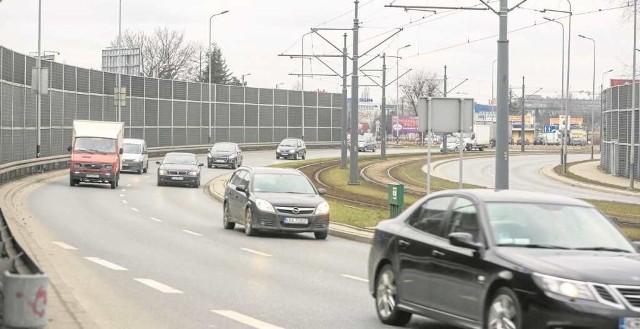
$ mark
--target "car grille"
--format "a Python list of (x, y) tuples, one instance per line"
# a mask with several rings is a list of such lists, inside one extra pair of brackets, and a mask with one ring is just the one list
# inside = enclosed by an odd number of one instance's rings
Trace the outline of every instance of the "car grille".
[(620, 294), (628, 303), (630, 305), (634, 308), (636, 309), (640, 309), (640, 286), (636, 287), (630, 286), (615, 286), (616, 289)]
[(170, 170), (167, 172), (171, 175), (187, 175), (188, 173), (188, 171), (180, 170)]
[(270, 218), (266, 219), (268, 218), (262, 219), (261, 217), (260, 222), (260, 224), (264, 226), (271, 227), (275, 227), (275, 224), (274, 219)]
[(91, 163), (75, 163), (75, 168), (90, 169), (103, 169), (107, 167), (105, 166), (111, 166), (107, 164)]
[(601, 285), (593, 285), (594, 288), (601, 298), (606, 301), (609, 302), (617, 304), (618, 303), (615, 298), (614, 298), (606, 287)]
[(314, 228), (320, 229), (323, 228), (328, 228), (328, 222), (330, 221), (324, 220), (316, 220), (314, 224)]
[(280, 213), (286, 214), (305, 215), (313, 214), (315, 210), (315, 208), (308, 208), (288, 207), (275, 207), (276, 211)]

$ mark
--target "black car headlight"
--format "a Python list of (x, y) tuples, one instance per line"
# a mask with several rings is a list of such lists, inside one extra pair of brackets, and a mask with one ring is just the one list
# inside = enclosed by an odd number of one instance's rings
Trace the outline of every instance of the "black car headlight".
[(329, 205), (326, 201), (321, 203), (316, 207), (314, 214), (318, 215), (322, 215), (329, 214), (330, 209)]
[(535, 283), (542, 289), (547, 292), (549, 292), (574, 299), (595, 300), (596, 299), (589, 288), (586, 282), (572, 280), (535, 273), (532, 276)]
[(257, 208), (261, 211), (265, 212), (274, 213), (275, 213), (275, 210), (272, 204), (265, 200), (261, 199), (256, 199), (255, 203)]

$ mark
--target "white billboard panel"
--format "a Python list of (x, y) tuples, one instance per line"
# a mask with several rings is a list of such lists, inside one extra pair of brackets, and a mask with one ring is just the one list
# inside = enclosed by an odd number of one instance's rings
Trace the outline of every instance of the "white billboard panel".
[[(436, 133), (472, 132), (473, 130), (473, 118), (474, 100), (469, 98), (419, 98), (419, 131), (425, 131), (429, 128)], [(428, 128), (428, 120), (429, 116), (432, 121)]]

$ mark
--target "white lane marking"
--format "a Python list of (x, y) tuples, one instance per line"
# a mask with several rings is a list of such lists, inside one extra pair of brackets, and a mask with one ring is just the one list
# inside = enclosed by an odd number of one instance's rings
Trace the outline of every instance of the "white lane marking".
[(69, 250), (76, 250), (78, 249), (74, 247), (67, 244), (63, 242), (57, 241), (52, 241), (52, 243), (64, 249)]
[(86, 259), (95, 263), (116, 271), (127, 271), (127, 269), (123, 267), (113, 263), (97, 257), (83, 257)]
[(136, 208), (132, 207), (131, 210), (135, 212), (139, 212), (140, 211)]
[(144, 179), (149, 179), (151, 177), (149, 176), (145, 176)]
[(202, 234), (198, 233), (188, 230), (181, 230), (184, 232), (188, 234), (190, 234), (196, 236), (202, 236)]
[(264, 253), (250, 249), (246, 248), (241, 248), (242, 250), (259, 255), (267, 257), (272, 257), (272, 255)]
[(154, 280), (142, 278), (135, 278), (133, 279), (147, 286), (157, 290), (163, 293), (174, 294), (182, 294), (183, 292), (181, 291), (161, 283)]
[(126, 187), (130, 187), (131, 185), (132, 184), (128, 184), (127, 186), (126, 184)]
[(348, 278), (354, 280), (368, 283), (369, 281), (366, 279), (361, 278), (359, 277), (353, 276), (346, 274), (341, 274), (342, 277)]
[(121, 192), (126, 192), (126, 189), (122, 189)]
[(127, 200), (122, 200), (123, 203), (126, 204), (128, 203)]
[(253, 328), (262, 329), (284, 329), (282, 328), (259, 320), (237, 312), (230, 310), (212, 310), (212, 312), (244, 324)]
[(120, 194), (120, 197), (124, 197), (124, 194)]
[(155, 221), (157, 222), (161, 222), (163, 221), (154, 217), (150, 217), (150, 219)]

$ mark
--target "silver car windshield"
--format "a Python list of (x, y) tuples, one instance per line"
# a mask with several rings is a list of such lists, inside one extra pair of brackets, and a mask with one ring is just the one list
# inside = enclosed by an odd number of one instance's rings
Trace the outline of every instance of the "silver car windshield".
[(235, 151), (235, 144), (223, 143), (219, 143), (221, 144), (214, 144), (213, 148), (212, 146), (212, 151), (216, 151), (231, 152)]
[(283, 140), (280, 144), (280, 146), (297, 146), (297, 141), (295, 140)]
[(286, 174), (263, 173), (261, 174), (255, 174), (253, 181), (253, 190), (256, 192), (283, 193), (308, 194), (316, 194), (315, 190), (306, 177), (300, 175)]
[(142, 152), (142, 148), (140, 144), (124, 144), (123, 147), (123, 153), (132, 154), (141, 154)]
[(176, 164), (191, 165), (195, 165), (197, 162), (195, 157), (194, 156), (186, 155), (167, 155), (162, 163), (167, 164)]
[(619, 231), (597, 210), (593, 208), (567, 205), (524, 203), (493, 202), (486, 204), (490, 224), (497, 244), (507, 246), (537, 247), (542, 246), (561, 249), (605, 250), (634, 252), (634, 249)]

